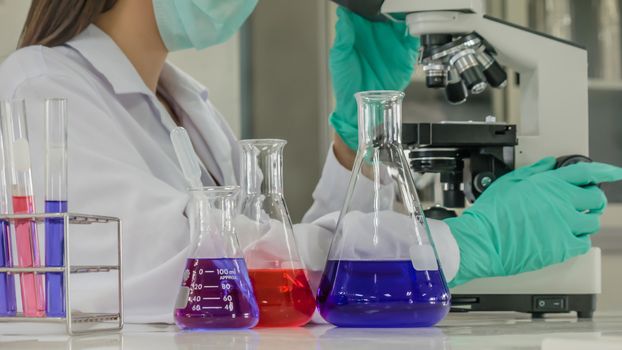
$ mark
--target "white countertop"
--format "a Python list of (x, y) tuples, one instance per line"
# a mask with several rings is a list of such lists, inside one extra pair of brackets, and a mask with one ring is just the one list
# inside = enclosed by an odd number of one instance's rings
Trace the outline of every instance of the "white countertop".
[(467, 349), (542, 349), (551, 350), (596, 349), (601, 350), (622, 349), (622, 314), (601, 314), (592, 320), (581, 320), (568, 316), (557, 316), (539, 320), (531, 320), (525, 315), (514, 313), (481, 313), (477, 314), (452, 314), (437, 327), (420, 329), (353, 329), (314, 325), (301, 328), (261, 329), (238, 331), (180, 332), (172, 325), (127, 325), (121, 334), (110, 334), (69, 337), (58, 333), (60, 328), (53, 329), (33, 328), (41, 325), (22, 324), (18, 325), (0, 324), (0, 349), (51, 349), (99, 349), (122, 350), (147, 349), (181, 349), (185, 350), (204, 349), (327, 349), (350, 350), (381, 349), (385, 350), (408, 349), (458, 350)]

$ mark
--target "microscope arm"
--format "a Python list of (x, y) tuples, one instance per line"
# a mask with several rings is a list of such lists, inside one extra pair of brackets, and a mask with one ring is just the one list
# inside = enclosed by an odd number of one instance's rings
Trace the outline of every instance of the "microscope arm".
[[(493, 46), (498, 54), (497, 59), (503, 65), (509, 66), (520, 73), (520, 117), (518, 121), (519, 143), (516, 149), (517, 166), (529, 164), (545, 156), (559, 156), (571, 154), (588, 154), (588, 100), (587, 53), (585, 49), (568, 42), (545, 35), (475, 12), (445, 11), (429, 11), (409, 13), (406, 18), (411, 35), (469, 33), (475, 31)], [(387, 0), (381, 11), (396, 7), (395, 2), (414, 4), (427, 2)], [(409, 12), (408, 8), (401, 7), (401, 12)], [(412, 8), (417, 11), (422, 8)]]

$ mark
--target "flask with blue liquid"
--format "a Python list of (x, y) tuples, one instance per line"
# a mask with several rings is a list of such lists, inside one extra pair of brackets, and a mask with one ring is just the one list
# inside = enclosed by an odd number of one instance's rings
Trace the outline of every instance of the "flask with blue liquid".
[(401, 106), (404, 94), (398, 91), (367, 91), (356, 94), (359, 118), (359, 145), (349, 185), (345, 204), (341, 212), (317, 296), (318, 309), (325, 320), (337, 326), (348, 327), (427, 327), (436, 324), (446, 316), (450, 307), (450, 295), (416, 191), (413, 178), (401, 144)]

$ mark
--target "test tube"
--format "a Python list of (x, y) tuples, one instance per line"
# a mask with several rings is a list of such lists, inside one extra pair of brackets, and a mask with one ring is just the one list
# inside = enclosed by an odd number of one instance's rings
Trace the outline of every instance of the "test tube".
[[(0, 273), (0, 317), (16, 316), (16, 311), (15, 278), (13, 274), (9, 273)], [(13, 267), (11, 247), (11, 229), (9, 221), (5, 220), (0, 220), (0, 267)], [(3, 136), (0, 131), (0, 214), (5, 215), (9, 213), (8, 189), (6, 179), (6, 172), (7, 162), (5, 158)], [(5, 115), (0, 112), (0, 125), (5, 125)]]
[[(26, 109), (24, 100), (3, 101), (3, 109), (7, 124), (5, 128), (7, 152), (11, 168), (11, 181), (13, 210), (14, 214), (34, 214), (34, 197), (32, 181), (30, 149), (26, 120)], [(17, 250), (18, 267), (40, 267), (40, 262), (36, 223), (29, 219), (15, 220), (15, 235)], [(42, 275), (34, 273), (21, 273), (20, 278), (22, 305), (24, 316), (31, 317), (43, 317), (45, 313), (44, 289)]]
[[(46, 183), (45, 192), (45, 213), (62, 213), (67, 212), (67, 173), (68, 169), (67, 162), (67, 103), (65, 99), (55, 98), (45, 100), (46, 159), (45, 164)], [(58, 267), (63, 266), (64, 256), (64, 218), (47, 218), (45, 222), (45, 259), (47, 267)], [(63, 279), (63, 272), (46, 273), (46, 315), (53, 317), (65, 317), (65, 303)]]

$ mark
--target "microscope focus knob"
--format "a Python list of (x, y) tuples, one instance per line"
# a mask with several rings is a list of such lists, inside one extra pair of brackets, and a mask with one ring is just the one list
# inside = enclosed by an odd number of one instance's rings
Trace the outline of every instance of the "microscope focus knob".
[(474, 177), (473, 181), (473, 185), (476, 192), (476, 196), (478, 196), (482, 193), (496, 180), (496, 176), (490, 172), (481, 172), (483, 173), (479, 173)]
[[(594, 161), (590, 158), (586, 156), (582, 155), (567, 155), (565, 156), (557, 157), (555, 167), (555, 169), (575, 164), (583, 162), (585, 162), (590, 163)], [(602, 188), (600, 183), (599, 185), (598, 183), (597, 187)]]
[(586, 156), (580, 155), (565, 155), (567, 156), (562, 156), (557, 158), (556, 160), (555, 169), (574, 164), (582, 162), (585, 162), (590, 163), (594, 161), (590, 158)]

